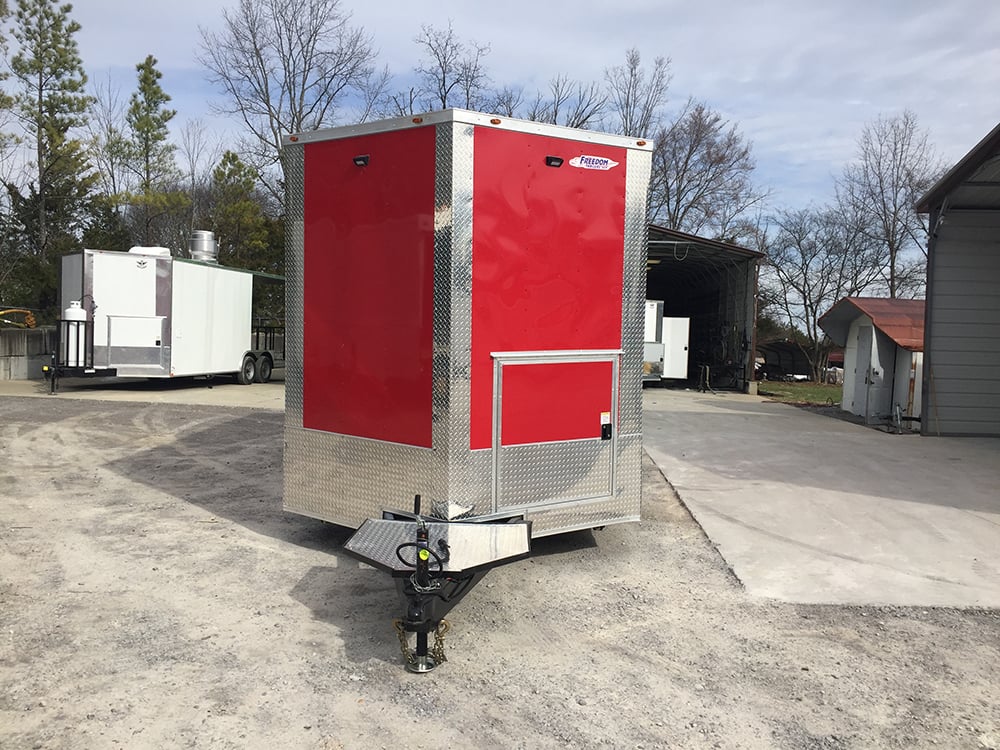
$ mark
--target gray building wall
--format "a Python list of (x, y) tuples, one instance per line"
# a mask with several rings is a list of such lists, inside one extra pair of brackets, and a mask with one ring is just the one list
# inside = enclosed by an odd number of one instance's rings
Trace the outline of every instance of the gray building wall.
[(42, 366), (49, 363), (56, 344), (56, 332), (54, 328), (22, 329), (6, 328), (0, 330), (0, 380), (39, 379), (43, 377)]
[[(929, 256), (923, 391), (923, 433), (931, 435), (1000, 435), (1000, 211), (950, 211), (937, 225)], [(932, 215), (932, 227), (938, 216)]]

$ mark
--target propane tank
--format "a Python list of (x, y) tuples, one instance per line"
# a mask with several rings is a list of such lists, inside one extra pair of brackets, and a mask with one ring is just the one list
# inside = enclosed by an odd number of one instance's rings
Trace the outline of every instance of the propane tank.
[(66, 344), (66, 365), (72, 367), (84, 366), (85, 352), (84, 348), (87, 314), (80, 301), (71, 301), (68, 307), (64, 309), (63, 314), (62, 330)]

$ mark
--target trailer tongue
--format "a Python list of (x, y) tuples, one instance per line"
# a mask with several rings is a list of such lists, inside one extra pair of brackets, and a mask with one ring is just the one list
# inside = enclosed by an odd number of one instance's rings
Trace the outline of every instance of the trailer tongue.
[[(357, 559), (389, 573), (394, 577), (405, 614), (394, 621), (407, 669), (419, 673), (428, 672), (444, 661), (444, 638), (448, 625), (444, 618), (492, 568), (527, 557), (530, 549), (530, 523), (515, 517), (470, 522), (448, 521), (420, 514), (420, 498), (418, 494), (413, 515), (397, 511), (384, 511), (382, 519), (367, 519), (344, 545), (344, 550)], [(410, 650), (407, 633), (415, 633), (416, 648)], [(435, 633), (435, 646), (429, 649), (429, 633)]]

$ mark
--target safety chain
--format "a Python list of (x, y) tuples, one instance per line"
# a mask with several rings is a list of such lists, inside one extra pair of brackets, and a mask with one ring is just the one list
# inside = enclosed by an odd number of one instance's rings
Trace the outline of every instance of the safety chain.
[(411, 666), (415, 664), (414, 656), (409, 647), (406, 633), (402, 620), (397, 618), (393, 620), (393, 625), (397, 633), (400, 644), (400, 648), (406, 662)]
[(446, 620), (442, 619), (435, 631), (435, 639), (433, 647), (429, 651), (436, 664), (441, 664), (447, 660), (444, 651), (444, 645), (445, 635), (450, 629), (450, 625)]
[[(450, 625), (447, 620), (442, 619), (435, 631), (434, 643), (428, 653), (434, 660), (435, 664), (441, 664), (448, 660), (444, 651), (445, 634), (450, 631)], [(416, 661), (413, 652), (409, 646), (407, 634), (402, 619), (393, 619), (393, 626), (396, 631), (400, 644), (400, 650), (407, 664), (414, 665)]]

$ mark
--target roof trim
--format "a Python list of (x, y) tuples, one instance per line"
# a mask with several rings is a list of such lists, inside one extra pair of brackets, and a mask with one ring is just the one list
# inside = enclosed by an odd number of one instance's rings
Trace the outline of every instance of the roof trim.
[(718, 240), (709, 239), (650, 223), (648, 227), (650, 234), (655, 233), (665, 235), (678, 241), (705, 246), (752, 258), (762, 258), (766, 255), (762, 252)]
[(920, 198), (915, 207), (918, 213), (927, 213), (942, 204), (947, 196), (964, 182), (992, 155), (1000, 148), (1000, 123), (962, 158)]

